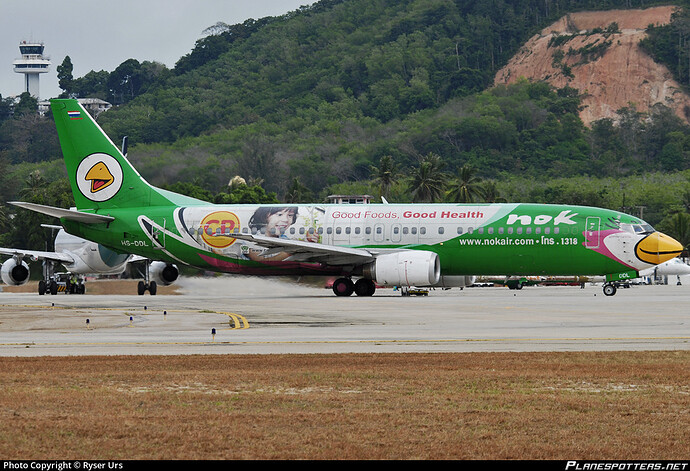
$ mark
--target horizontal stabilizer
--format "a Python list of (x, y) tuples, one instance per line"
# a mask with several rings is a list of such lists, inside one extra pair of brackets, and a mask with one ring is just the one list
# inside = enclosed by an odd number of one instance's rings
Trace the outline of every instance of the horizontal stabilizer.
[(10, 204), (36, 212), (58, 218), (62, 218), (88, 224), (107, 223), (113, 221), (114, 217), (102, 215), (82, 212), (75, 210), (66, 209), (25, 202), (9, 202)]

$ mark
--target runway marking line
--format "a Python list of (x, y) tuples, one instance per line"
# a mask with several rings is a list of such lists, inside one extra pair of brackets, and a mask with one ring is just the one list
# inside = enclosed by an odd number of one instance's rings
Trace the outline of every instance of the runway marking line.
[(506, 338), (496, 339), (418, 339), (396, 340), (347, 340), (287, 341), (217, 341), (179, 342), (54, 342), (38, 343), (32, 342), (0, 343), (0, 346), (21, 346), (25, 347), (58, 346), (66, 346), (129, 345), (253, 345), (307, 344), (357, 344), (434, 343), (511, 342), (529, 342), (542, 343), (552, 341), (594, 341), (661, 340), (690, 340), (690, 337), (684, 336), (682, 337), (654, 337), (640, 338), (626, 337), (580, 338), (520, 339), (510, 339)]

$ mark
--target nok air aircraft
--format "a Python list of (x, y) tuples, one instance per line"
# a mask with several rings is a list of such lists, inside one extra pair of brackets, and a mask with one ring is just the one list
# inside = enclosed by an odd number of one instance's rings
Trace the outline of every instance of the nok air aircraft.
[(65, 231), (123, 253), (131, 253), (154, 260), (234, 274), (263, 275), (318, 275), (337, 278), (332, 287), (337, 296), (372, 296), (376, 286), (415, 287), (462, 287), (472, 283), (475, 276), (570, 275), (606, 275), (604, 294), (615, 295), (615, 281), (636, 278), (639, 272), (678, 256), (683, 248), (677, 241), (657, 231), (640, 219), (616, 211), (582, 206), (527, 204), (407, 204), (333, 205), (215, 205), (154, 187), (147, 183), (76, 100), (51, 100), (51, 105), (77, 209), (70, 210), (18, 202), (12, 204), (60, 218)]

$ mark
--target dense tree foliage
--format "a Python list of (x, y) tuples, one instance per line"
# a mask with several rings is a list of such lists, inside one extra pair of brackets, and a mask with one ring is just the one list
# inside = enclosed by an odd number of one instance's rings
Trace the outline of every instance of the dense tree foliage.
[[(643, 212), (648, 222), (680, 228), (684, 223), (683, 195), (690, 192), (690, 135), (687, 123), (661, 105), (643, 114), (632, 105), (617, 111), (617, 119), (603, 119), (586, 128), (578, 116), (580, 100), (577, 90), (524, 81), (510, 86), (491, 87), (494, 75), (530, 36), (571, 10), (650, 7), (653, 3), (641, 0), (397, 0), (324, 0), (285, 15), (229, 25), (221, 22), (211, 26), (171, 71), (159, 63), (127, 60), (111, 72), (93, 70), (80, 78), (72, 77), (72, 62), (67, 56), (58, 71), (65, 96), (97, 97), (118, 105), (98, 119), (115, 143), (129, 135), (129, 158), (149, 182), (214, 202), (324, 201), (331, 193), (366, 193), (397, 201), (525, 201), (588, 204)], [(5, 201), (17, 198), (32, 171), (39, 171), (46, 182), (65, 181), (52, 116), (37, 117), (28, 98), (16, 103), (0, 99), (0, 192)], [(669, 27), (654, 27), (644, 47), (660, 61), (667, 63), (683, 83), (690, 83), (690, 32), (684, 11), (680, 9)], [(236, 174), (250, 183), (240, 189), (227, 186)], [(13, 209), (4, 208), (4, 221)], [(651, 191), (644, 178), (655, 182)], [(54, 204), (65, 199), (53, 194)]]

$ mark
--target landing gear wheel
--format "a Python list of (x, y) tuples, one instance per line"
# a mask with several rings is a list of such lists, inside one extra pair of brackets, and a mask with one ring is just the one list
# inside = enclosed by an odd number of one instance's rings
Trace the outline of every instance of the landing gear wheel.
[(603, 293), (607, 296), (612, 296), (616, 294), (617, 289), (615, 285), (611, 284), (605, 284), (603, 287)]
[(58, 286), (57, 282), (53, 280), (53, 281), (50, 282), (50, 294), (55, 295), (57, 294), (58, 290)]
[(376, 288), (374, 282), (371, 280), (360, 278), (354, 285), (354, 291), (357, 296), (372, 296), (374, 293)]
[(147, 290), (149, 291), (150, 295), (156, 295), (157, 291), (157, 283), (154, 281), (152, 281), (148, 284), (143, 281), (139, 281), (137, 287), (137, 291), (138, 295), (144, 295)]
[(46, 284), (47, 283), (43, 280), (40, 280), (38, 284), (38, 293), (39, 295), (43, 295), (45, 294), (47, 289)]
[(333, 292), (338, 296), (349, 296), (353, 293), (354, 289), (354, 285), (352, 281), (348, 278), (340, 278), (335, 280), (333, 284)]

